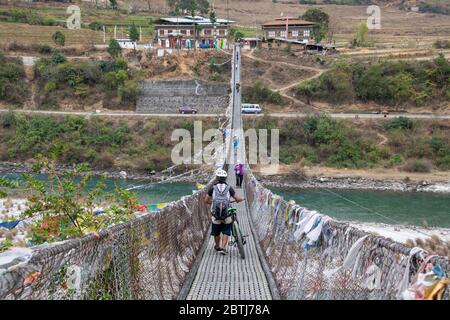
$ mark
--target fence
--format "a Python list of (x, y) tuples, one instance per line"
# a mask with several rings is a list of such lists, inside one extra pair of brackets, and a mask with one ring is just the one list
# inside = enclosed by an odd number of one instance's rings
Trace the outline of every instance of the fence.
[[(428, 254), (416, 248), (410, 248), (386, 238), (370, 234), (333, 220), (316, 212), (301, 207), (293, 202), (287, 202), (259, 184), (248, 169), (245, 185), (246, 195), (250, 208), (250, 213), (265, 257), (277, 284), (281, 299), (336, 299), (340, 300), (369, 299), (402, 299), (402, 294)], [(447, 257), (429, 257), (434, 266), (439, 265), (446, 274), (450, 275), (450, 263)], [(443, 294), (443, 299), (449, 299), (449, 287)]]
[(0, 299), (175, 299), (203, 242), (210, 223), (207, 207), (200, 198), (204, 196), (205, 188), (190, 196), (170, 204), (159, 213), (146, 215), (129, 222), (114, 226), (95, 235), (90, 234), (78, 239), (36, 250), (28, 261), (10, 267), (0, 275)]

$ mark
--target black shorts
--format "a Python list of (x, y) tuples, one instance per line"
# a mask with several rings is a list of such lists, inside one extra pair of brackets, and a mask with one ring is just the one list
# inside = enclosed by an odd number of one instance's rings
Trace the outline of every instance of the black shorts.
[(231, 236), (231, 229), (232, 223), (226, 224), (223, 223), (219, 224), (214, 224), (213, 222), (211, 230), (211, 235), (214, 236), (219, 236), (221, 233), (226, 235)]

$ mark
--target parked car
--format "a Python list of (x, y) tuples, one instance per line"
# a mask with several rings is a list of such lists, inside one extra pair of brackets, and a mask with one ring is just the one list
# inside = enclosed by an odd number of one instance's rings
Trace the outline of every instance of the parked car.
[(194, 108), (190, 106), (186, 105), (179, 107), (179, 113), (184, 114), (197, 114), (198, 111)]
[(244, 113), (250, 113), (257, 114), (261, 113), (262, 110), (259, 104), (251, 104), (243, 103), (241, 106), (241, 112)]

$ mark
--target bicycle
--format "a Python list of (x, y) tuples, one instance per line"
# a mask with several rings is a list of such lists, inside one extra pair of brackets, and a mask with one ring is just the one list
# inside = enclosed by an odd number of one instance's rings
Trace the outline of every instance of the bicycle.
[[(242, 259), (245, 259), (245, 255), (244, 246), (246, 244), (245, 237), (247, 237), (243, 235), (237, 219), (236, 214), (237, 209), (232, 207), (231, 207), (227, 209), (232, 219), (232, 234), (234, 239), (235, 240), (229, 243), (230, 246), (237, 245), (238, 249), (239, 252)], [(236, 201), (232, 201), (232, 203), (234, 202)]]

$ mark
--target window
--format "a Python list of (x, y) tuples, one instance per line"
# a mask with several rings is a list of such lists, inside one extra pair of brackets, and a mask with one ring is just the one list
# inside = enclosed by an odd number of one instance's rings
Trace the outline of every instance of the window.
[(292, 31), (292, 37), (298, 37), (298, 31), (296, 30), (294, 31)]
[(187, 30), (182, 29), (181, 32), (182, 35), (186, 35)]
[(274, 38), (275, 36), (275, 31), (268, 31), (268, 38)]
[(280, 37), (285, 38), (286, 36), (286, 31), (281, 31), (280, 33)]
[(304, 34), (303, 32), (304, 37), (310, 37), (310, 30), (304, 30)]
[(161, 35), (161, 36), (165, 34), (165, 30), (161, 29), (159, 31), (159, 35)]

